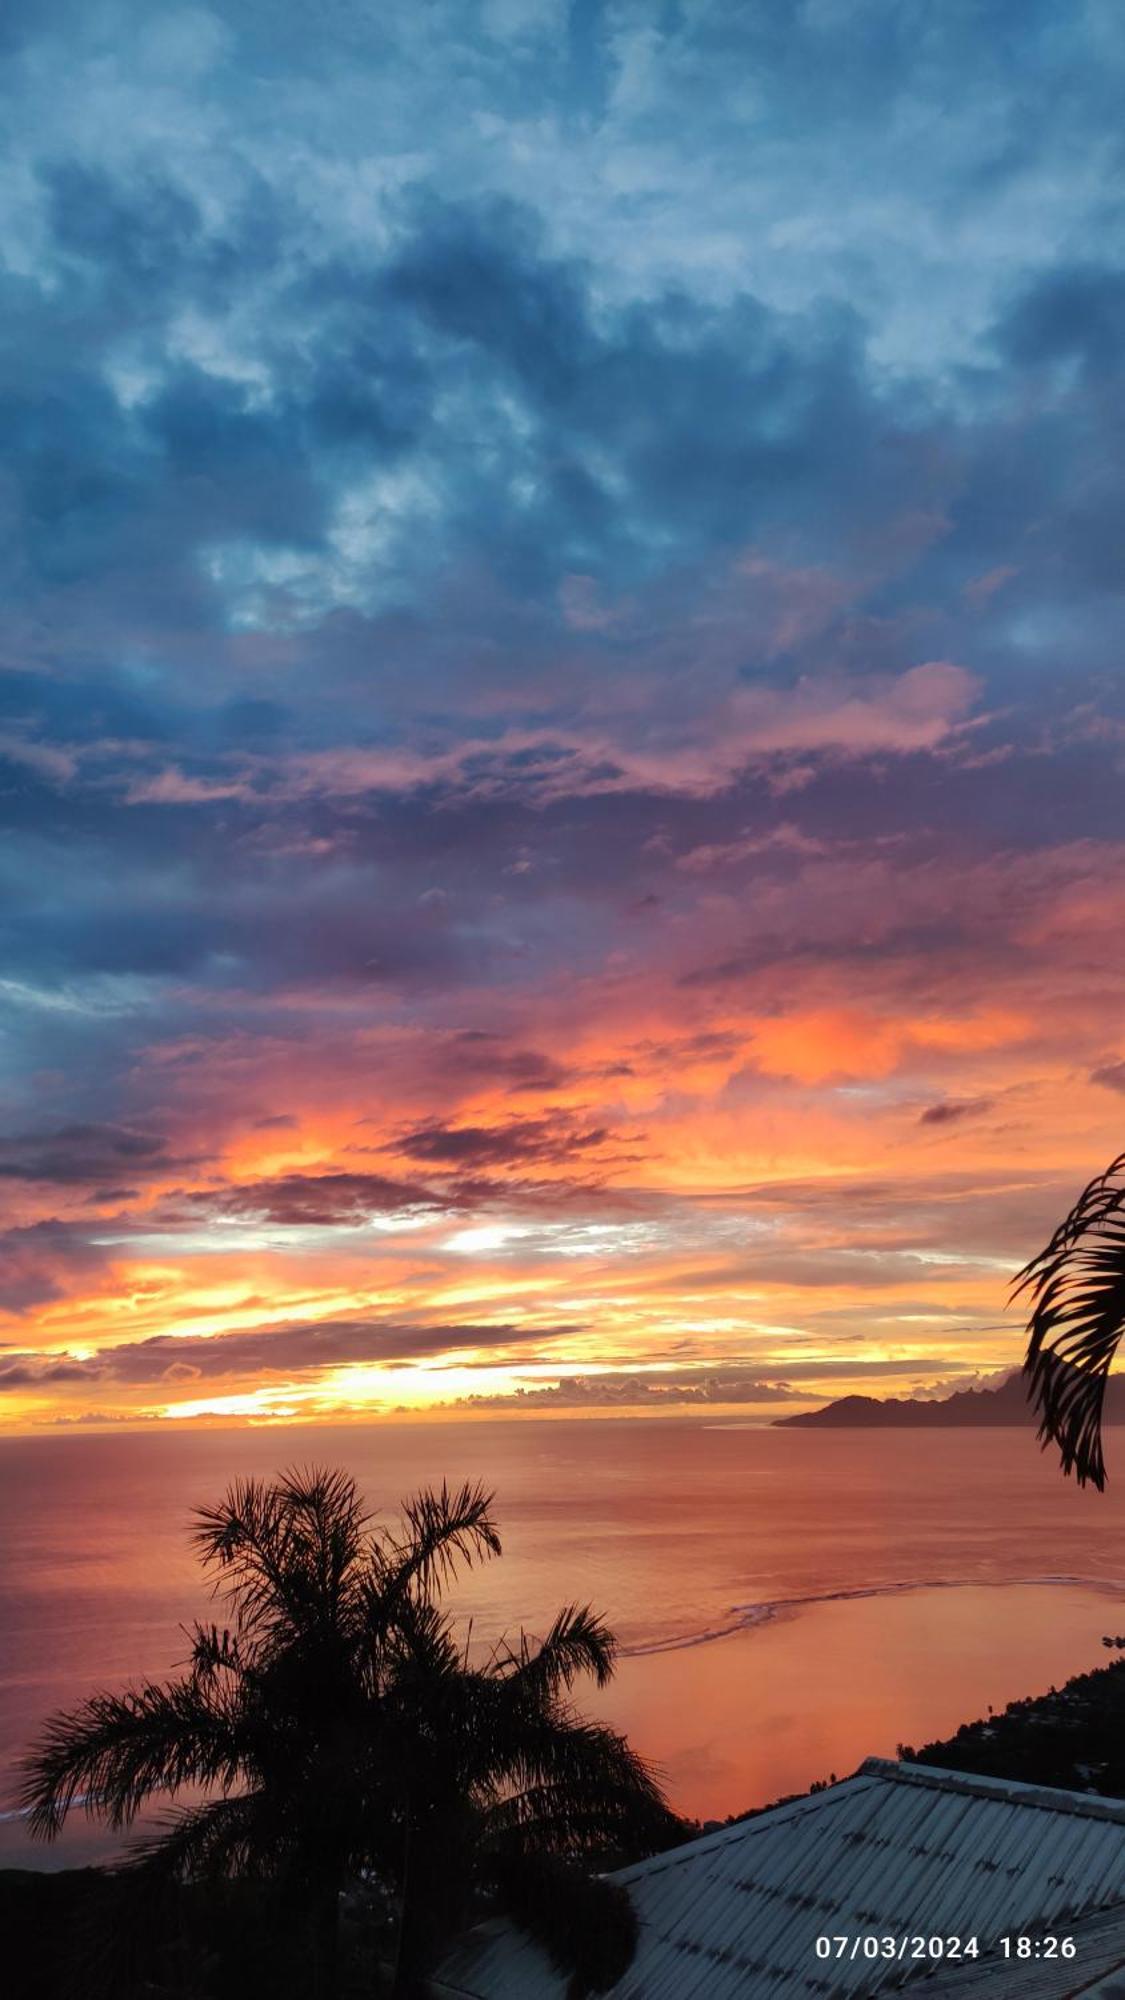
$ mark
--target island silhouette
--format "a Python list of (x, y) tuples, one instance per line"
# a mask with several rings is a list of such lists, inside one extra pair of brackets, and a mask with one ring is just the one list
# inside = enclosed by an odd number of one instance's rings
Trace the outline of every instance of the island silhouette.
[[(1037, 1426), (1040, 1420), (1028, 1397), (1027, 1376), (1017, 1369), (1004, 1381), (993, 1388), (967, 1388), (937, 1400), (919, 1397), (882, 1399), (859, 1394), (845, 1396), (817, 1409), (774, 1419), (774, 1427), (829, 1428), (931, 1428)], [(1102, 1422), (1113, 1425), (1125, 1422), (1125, 1376), (1110, 1377), (1106, 1384)]]

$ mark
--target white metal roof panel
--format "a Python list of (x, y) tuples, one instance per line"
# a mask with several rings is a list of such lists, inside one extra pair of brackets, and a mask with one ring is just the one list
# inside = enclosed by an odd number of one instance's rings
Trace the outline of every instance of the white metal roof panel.
[(1066, 1926), (1066, 1935), (1071, 1936), (1076, 1948), (1073, 1960), (1012, 1961), (1002, 1965), (993, 1960), (938, 1971), (918, 1987), (916, 2000), (995, 2000), (1079, 2000), (1125, 2000), (1125, 1903), (1078, 1919)]
[[(1125, 1803), (935, 1769), (871, 1759), (854, 1778), (620, 1871), (613, 1878), (629, 1886), (642, 1928), (634, 1965), (613, 1990), (613, 2000), (818, 2000), (831, 1996), (869, 1995), (914, 1983), (933, 1968), (910, 1961), (817, 1958), (817, 1935), (977, 1935), (983, 1943), (1006, 1931), (1051, 1925), (1125, 1900)], [(567, 1986), (538, 1947), (508, 1924), (482, 1925), (443, 1966), (439, 1991), (484, 2000), (562, 2000)]]

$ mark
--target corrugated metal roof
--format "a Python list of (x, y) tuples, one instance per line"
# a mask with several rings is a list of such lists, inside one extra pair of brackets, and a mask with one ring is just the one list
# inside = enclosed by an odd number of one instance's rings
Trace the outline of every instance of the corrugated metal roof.
[(1125, 2000), (1125, 1902), (1067, 1924), (1065, 1935), (1072, 1938), (1076, 1949), (1072, 1960), (1013, 1961), (1001, 1967), (995, 1960), (962, 1966), (944, 1977), (941, 1972), (918, 1987), (917, 2000), (999, 2000), (1080, 2000)]
[[(823, 2000), (828, 1995), (869, 1995), (916, 1983), (933, 1965), (908, 1961), (817, 1957), (817, 1936), (978, 1936), (982, 1949), (1004, 1931), (1038, 1928), (1125, 1901), (1125, 1803), (873, 1758), (852, 1779), (620, 1871), (612, 1878), (629, 1886), (642, 1928), (634, 1965), (612, 1991), (614, 2000)], [(443, 1966), (437, 1992), (480, 2000), (563, 2000), (567, 1986), (541, 1950), (516, 1929), (496, 1921), (473, 1932)]]

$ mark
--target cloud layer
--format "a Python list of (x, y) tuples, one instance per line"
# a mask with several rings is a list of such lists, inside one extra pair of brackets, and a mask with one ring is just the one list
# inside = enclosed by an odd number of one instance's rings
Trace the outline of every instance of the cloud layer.
[(1084, 1177), (1120, 1148), (1125, 847), (1121, 839), (1125, 285), (1120, 105), (1125, 39), (1112, 4), (725, 4), (660, 14), (627, 0), (440, 0), (436, 9), (199, 7), (9, 6), (0, 35), (17, 166), (0, 197), (0, 381), (7, 455), (0, 493), (0, 1379), (13, 1422), (296, 1415), (518, 1396), (521, 1408), (770, 1400), (798, 1386), (1002, 1367), (1019, 1350), (1005, 1283)]

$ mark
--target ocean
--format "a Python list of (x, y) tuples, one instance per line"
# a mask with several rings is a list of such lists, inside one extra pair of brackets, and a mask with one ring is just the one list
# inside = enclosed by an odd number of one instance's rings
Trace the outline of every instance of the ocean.
[(955, 1728), (960, 1723), (1106, 1661), (1101, 1635), (1125, 1629), (1125, 1479), (1113, 1481), (1105, 1495), (1076, 1489), (1023, 1430), (921, 1432), (797, 1431), (695, 1416), (685, 1419), (397, 1421), (360, 1426), (86, 1435), (0, 1440), (0, 1862), (53, 1866), (99, 1850), (82, 1822), (50, 1854), (29, 1845), (24, 1822), (11, 1813), (12, 1765), (47, 1713), (95, 1689), (168, 1672), (186, 1656), (185, 1621), (214, 1614), (186, 1540), (191, 1507), (219, 1497), (231, 1477), (317, 1462), (349, 1467), (377, 1513), (393, 1516), (398, 1500), (426, 1483), (482, 1479), (494, 1490), (505, 1554), (455, 1585), (449, 1603), (481, 1645), (519, 1627), (541, 1632), (562, 1602), (592, 1602), (616, 1630), (623, 1652), (614, 1686), (584, 1704), (621, 1727), (662, 1769), (674, 1804), (699, 1817), (721, 1817)]

